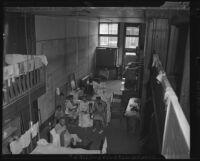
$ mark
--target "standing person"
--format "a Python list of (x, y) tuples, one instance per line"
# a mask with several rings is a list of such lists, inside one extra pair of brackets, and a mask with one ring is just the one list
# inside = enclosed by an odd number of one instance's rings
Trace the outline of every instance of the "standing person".
[(58, 105), (55, 112), (54, 119), (54, 124), (57, 124), (58, 123), (60, 118), (65, 116), (65, 115), (64, 111), (63, 111), (61, 106), (59, 105)]
[(93, 95), (94, 91), (93, 86), (93, 82), (91, 78), (90, 77), (87, 81), (86, 87), (84, 92), (86, 93), (84, 94)]
[(102, 98), (98, 96), (97, 98), (96, 96), (96, 100), (94, 104), (93, 115), (94, 124), (93, 125), (93, 132), (95, 132), (97, 128), (98, 123), (99, 123), (100, 129), (99, 133), (100, 135), (103, 131), (103, 129), (106, 125), (106, 116), (107, 110), (106, 108), (107, 106), (105, 102), (100, 99)]
[(80, 102), (79, 109), (78, 107), (79, 115), (79, 126), (82, 127), (89, 127), (91, 126), (91, 122), (89, 110), (89, 102), (86, 98), (85, 94), (82, 98), (82, 100)]
[(73, 95), (69, 95), (69, 101), (67, 101), (65, 105), (66, 107), (65, 114), (67, 114), (72, 120), (71, 119), (72, 123), (76, 124), (75, 123), (77, 122), (78, 114), (77, 110), (79, 105), (79, 102), (75, 100), (74, 99)]

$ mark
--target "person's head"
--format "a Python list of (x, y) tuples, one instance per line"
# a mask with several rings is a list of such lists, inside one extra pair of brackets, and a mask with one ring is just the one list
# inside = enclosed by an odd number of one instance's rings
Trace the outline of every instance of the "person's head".
[(61, 105), (58, 105), (57, 108), (58, 111), (61, 111)]
[(73, 99), (73, 95), (69, 95), (68, 98), (71, 102)]
[(87, 99), (86, 95), (84, 95), (83, 94), (82, 99), (84, 102), (88, 100)]
[(98, 102), (98, 107), (103, 105), (102, 102)]
[(101, 99), (101, 97), (99, 96), (96, 97), (96, 102), (99, 103), (100, 103)]
[(60, 125), (63, 126), (65, 125), (65, 118), (63, 117), (62, 116), (59, 120)]
[(64, 98), (64, 95), (61, 91), (60, 96), (62, 98)]
[(92, 80), (93, 81), (91, 77), (90, 76), (88, 80), (90, 84), (91, 82), (92, 84)]

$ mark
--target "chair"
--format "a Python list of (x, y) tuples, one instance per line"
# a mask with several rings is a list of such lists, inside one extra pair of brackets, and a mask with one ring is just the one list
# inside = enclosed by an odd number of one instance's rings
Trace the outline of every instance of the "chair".
[(55, 128), (53, 128), (50, 132), (50, 133), (52, 137), (52, 144), (59, 147), (60, 145), (61, 147), (60, 135), (56, 133)]

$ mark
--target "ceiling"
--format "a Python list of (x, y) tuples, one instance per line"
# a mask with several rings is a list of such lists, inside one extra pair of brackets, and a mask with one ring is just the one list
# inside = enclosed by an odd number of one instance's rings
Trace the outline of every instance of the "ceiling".
[(138, 19), (145, 18), (150, 12), (151, 16), (158, 16), (161, 14), (167, 15), (182, 12), (189, 11), (189, 2), (165, 2), (162, 6), (158, 7), (5, 7), (5, 11), (10, 12), (30, 13), (36, 15), (57, 16), (78, 16), (95, 18), (106, 19), (112, 21), (112, 20), (119, 21), (131, 19)]

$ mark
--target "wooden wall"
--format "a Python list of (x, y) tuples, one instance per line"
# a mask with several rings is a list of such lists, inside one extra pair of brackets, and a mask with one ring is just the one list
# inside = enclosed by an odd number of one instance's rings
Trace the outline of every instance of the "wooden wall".
[(168, 44), (168, 40), (169, 28), (168, 19), (153, 19), (153, 48), (155, 51), (155, 52), (159, 54), (159, 56), (164, 68), (165, 68), (166, 60), (167, 56)]
[[(177, 83), (180, 87), (183, 79), (182, 75), (183, 71), (183, 67), (188, 64), (183, 65), (184, 63), (185, 54), (184, 55), (185, 51), (189, 50), (185, 48), (186, 43), (183, 43), (187, 41), (187, 37), (182, 34), (185, 34), (186, 27), (183, 28), (181, 23), (177, 26), (171, 25), (168, 19), (169, 18), (159, 18), (159, 15), (158, 18), (148, 18), (146, 21), (147, 28), (146, 29), (146, 35), (144, 51), (145, 58), (144, 61), (143, 87), (142, 91), (141, 112), (141, 114), (142, 118), (143, 116), (143, 110), (147, 96), (146, 97), (148, 82), (150, 77), (150, 73), (149, 71), (152, 66), (152, 53), (154, 49), (159, 56), (163, 66), (167, 73), (167, 76), (169, 73), (169, 79), (172, 86), (176, 91), (176, 85)], [(141, 128), (142, 130), (143, 124), (143, 118), (142, 119)], [(176, 73), (180, 75), (179, 77), (176, 77)], [(182, 27), (181, 34), (179, 28)], [(188, 110), (184, 110), (187, 111), (188, 113)], [(180, 61), (182, 62), (177, 62)], [(179, 96), (180, 92), (178, 95)]]
[(186, 117), (188, 122), (190, 122), (190, 31), (188, 31), (187, 43), (185, 49), (185, 55), (183, 74), (181, 86), (180, 100), (180, 104)]
[(93, 71), (94, 64), (93, 64), (95, 48), (96, 48), (98, 40), (98, 22), (94, 19), (90, 19), (86, 18), (84, 19), (76, 17), (61, 17), (35, 16), (36, 42), (36, 54), (43, 54), (47, 56), (48, 63), (47, 70), (47, 89), (46, 94), (38, 99), (38, 105), (41, 112), (42, 122), (48, 119), (53, 113), (55, 109), (55, 89), (64, 85), (68, 80), (68, 75), (74, 71), (76, 79), (83, 77), (89, 73)]

